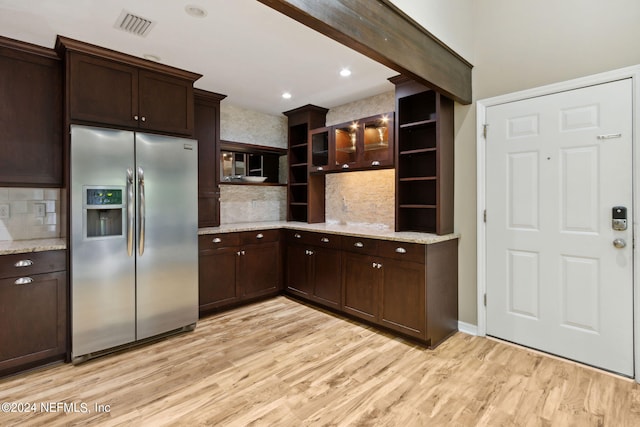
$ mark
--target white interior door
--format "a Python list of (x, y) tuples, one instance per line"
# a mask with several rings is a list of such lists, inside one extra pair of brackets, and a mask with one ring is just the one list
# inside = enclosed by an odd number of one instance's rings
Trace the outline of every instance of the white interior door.
[[(632, 110), (632, 80), (627, 79), (495, 106), (487, 108), (488, 133), (486, 143), (486, 254), (487, 334), (626, 375), (633, 376), (633, 349)], [(615, 205), (627, 208), (627, 229), (618, 231), (612, 228), (612, 209)]]

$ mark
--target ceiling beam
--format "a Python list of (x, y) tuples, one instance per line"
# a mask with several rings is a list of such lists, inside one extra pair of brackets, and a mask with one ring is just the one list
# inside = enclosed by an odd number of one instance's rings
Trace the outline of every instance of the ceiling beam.
[(388, 0), (257, 0), (262, 3), (370, 58), (400, 73), (432, 88), (462, 104), (472, 103), (471, 74), (472, 65), (395, 6)]

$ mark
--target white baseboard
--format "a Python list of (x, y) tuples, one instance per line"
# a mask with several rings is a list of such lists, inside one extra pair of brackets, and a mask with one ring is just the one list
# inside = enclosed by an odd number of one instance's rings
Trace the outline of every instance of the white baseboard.
[(477, 335), (477, 331), (478, 331), (477, 325), (475, 325), (460, 321), (458, 321), (458, 330), (461, 332), (472, 335)]

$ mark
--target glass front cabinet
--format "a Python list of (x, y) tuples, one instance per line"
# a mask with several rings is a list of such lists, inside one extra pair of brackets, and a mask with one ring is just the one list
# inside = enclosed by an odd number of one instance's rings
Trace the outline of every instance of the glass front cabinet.
[(361, 170), (389, 167), (394, 167), (394, 150), (393, 141), (394, 117), (393, 113), (387, 113), (341, 124), (312, 130), (309, 134), (309, 158), (310, 172)]

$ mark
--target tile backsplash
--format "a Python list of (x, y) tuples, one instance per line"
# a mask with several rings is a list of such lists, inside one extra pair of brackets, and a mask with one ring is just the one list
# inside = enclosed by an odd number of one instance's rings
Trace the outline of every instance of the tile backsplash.
[(56, 238), (61, 236), (61, 226), (60, 203), (61, 193), (60, 189), (16, 188), (0, 188), (0, 206), (9, 208), (8, 218), (0, 218), (0, 241), (22, 240), (46, 238)]
[(223, 183), (220, 187), (220, 220), (221, 224), (249, 222), (277, 221), (286, 219), (286, 186), (223, 185)]

